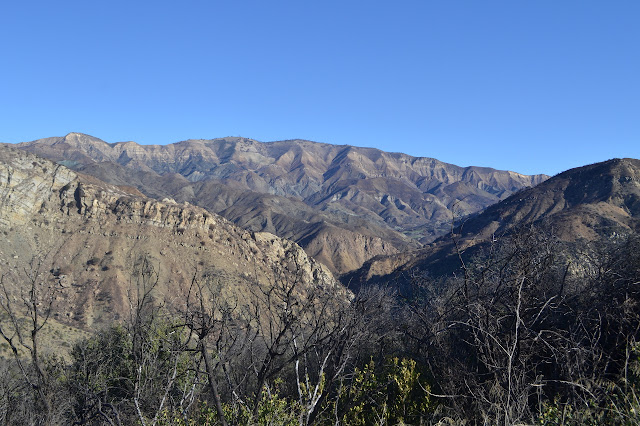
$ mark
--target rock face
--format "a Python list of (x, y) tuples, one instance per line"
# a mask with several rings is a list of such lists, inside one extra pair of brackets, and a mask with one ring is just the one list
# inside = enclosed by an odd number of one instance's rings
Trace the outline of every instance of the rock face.
[(243, 138), (227, 138), (208, 140), (191, 140), (164, 146), (124, 142), (111, 144), (87, 135), (72, 133), (64, 137), (43, 139), (17, 145), (22, 149), (34, 152), (77, 170), (91, 174), (114, 184), (131, 184), (147, 195), (159, 198), (169, 197), (203, 206), (252, 231), (267, 231), (297, 241), (311, 255), (320, 259), (335, 272), (343, 273), (356, 268), (372, 256), (390, 254), (414, 248), (443, 234), (449, 226), (452, 215), (464, 216), (477, 212), (525, 187), (535, 185), (547, 178), (543, 175), (527, 176), (512, 172), (476, 167), (460, 167), (429, 158), (418, 158), (398, 153), (388, 153), (376, 149), (332, 145), (299, 140), (263, 143)]
[[(627, 158), (611, 160), (565, 171), (532, 188), (521, 190), (502, 201), (489, 207), (480, 214), (465, 221), (456, 231), (460, 247), (471, 252), (473, 248), (506, 234), (520, 226), (541, 223), (550, 228), (560, 240), (570, 244), (583, 240), (598, 241), (640, 231), (640, 160)], [(429, 247), (402, 255), (382, 256), (372, 259), (349, 277), (353, 282), (362, 283), (372, 280), (389, 280), (415, 269), (428, 271), (433, 274), (446, 257), (452, 255), (453, 247), (451, 236), (444, 236)]]
[(169, 200), (159, 201), (145, 197), (134, 188), (108, 185), (90, 176), (76, 173), (62, 166), (23, 151), (8, 147), (0, 147), (0, 231), (3, 235), (0, 244), (0, 263), (5, 271), (17, 271), (13, 281), (20, 279), (20, 273), (34, 255), (46, 263), (45, 274), (59, 290), (55, 320), (79, 327), (88, 327), (122, 317), (126, 314), (131, 292), (136, 283), (136, 269), (143, 257), (153, 264), (159, 279), (156, 297), (166, 303), (181, 296), (193, 278), (206, 271), (209, 277), (215, 277), (222, 291), (242, 296), (250, 285), (266, 285), (285, 276), (294, 277), (309, 285), (331, 286), (347, 294), (328, 269), (311, 258), (295, 243), (267, 233), (253, 233), (242, 229), (223, 218), (198, 207)]
[(0, 169), (0, 225), (7, 226), (14, 224), (25, 224), (30, 217), (42, 210), (46, 210), (46, 204), (52, 193), (59, 191), (75, 179), (77, 175), (67, 168), (35, 156), (19, 155), (16, 151), (8, 149), (0, 149), (0, 161), (2, 165)]

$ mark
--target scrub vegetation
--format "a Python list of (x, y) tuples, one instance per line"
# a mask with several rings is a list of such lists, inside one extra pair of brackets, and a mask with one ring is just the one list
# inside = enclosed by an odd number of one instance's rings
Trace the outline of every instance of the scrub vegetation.
[(224, 295), (219, 277), (195, 270), (191, 284), (170, 306), (155, 296), (159, 267), (143, 255), (137, 262), (129, 293), (130, 311), (127, 317), (80, 339), (64, 354), (47, 351), (40, 341), (56, 302), (56, 289), (46, 284), (48, 270), (35, 262), (29, 272), (3, 274), (0, 297), (3, 319), (0, 332), (6, 353), (0, 365), (0, 420), (5, 424), (275, 425), (516, 424), (637, 424), (640, 420), (640, 370), (639, 315), (640, 238), (617, 236), (604, 243), (561, 243), (550, 231), (528, 226), (496, 239), (472, 259), (461, 258), (460, 274), (442, 279), (419, 275), (400, 291), (391, 286), (364, 286), (352, 297), (321, 284), (309, 285), (293, 266), (268, 284), (251, 285), (242, 298)]

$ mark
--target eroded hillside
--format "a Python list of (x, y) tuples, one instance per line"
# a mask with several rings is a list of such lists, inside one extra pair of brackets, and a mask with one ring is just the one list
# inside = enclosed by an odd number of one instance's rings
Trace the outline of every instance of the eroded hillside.
[(268, 285), (287, 276), (310, 285), (335, 286), (338, 292), (344, 291), (325, 267), (309, 257), (297, 244), (268, 233), (254, 233), (239, 228), (223, 218), (198, 207), (169, 200), (159, 201), (145, 197), (132, 187), (108, 185), (92, 177), (76, 173), (63, 166), (11, 147), (0, 147), (0, 231), (3, 235), (0, 244), (0, 260), (10, 293), (19, 294), (27, 278), (27, 271), (35, 271), (56, 290), (55, 319), (75, 327), (93, 327), (120, 318), (128, 312), (132, 293), (138, 284), (140, 260), (144, 258), (158, 272), (158, 284), (153, 296), (158, 302), (170, 305), (175, 298), (180, 298), (193, 278), (205, 272), (227, 294), (241, 297), (251, 285)]
[(443, 234), (449, 226), (452, 215), (463, 216), (477, 212), (525, 187), (535, 185), (545, 179), (544, 175), (526, 176), (513, 172), (477, 167), (460, 167), (429, 158), (418, 158), (398, 153), (388, 153), (376, 149), (332, 145), (299, 140), (263, 143), (243, 138), (227, 138), (208, 140), (191, 140), (168, 145), (141, 145), (131, 142), (109, 144), (91, 136), (73, 133), (64, 137), (43, 139), (17, 145), (22, 149), (32, 151), (73, 168), (96, 176), (111, 183), (133, 185), (147, 195), (161, 199), (167, 197), (203, 206), (250, 230), (271, 232), (296, 241), (309, 253), (340, 274), (354, 269), (373, 256), (391, 254), (412, 249)]
[(431, 274), (450, 273), (461, 267), (456, 251), (460, 250), (467, 256), (471, 255), (484, 245), (489, 244), (519, 228), (534, 225), (542, 226), (563, 242), (570, 243), (606, 241), (635, 233), (640, 229), (640, 159), (613, 159), (607, 161), (565, 171), (532, 188), (527, 188), (488, 208), (480, 214), (467, 220), (462, 220), (452, 235), (446, 235), (429, 246), (423, 249), (396, 255), (376, 257), (368, 262), (361, 269), (346, 278), (360, 284), (372, 280), (384, 280), (405, 279), (410, 276), (410, 271), (422, 271)]

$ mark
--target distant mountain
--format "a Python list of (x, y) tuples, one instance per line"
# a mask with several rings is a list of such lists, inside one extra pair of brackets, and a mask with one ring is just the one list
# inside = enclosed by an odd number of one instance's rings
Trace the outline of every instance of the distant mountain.
[[(455, 237), (467, 254), (474, 253), (473, 249), (505, 235), (519, 227), (531, 224), (542, 224), (549, 229), (562, 241), (569, 243), (584, 241), (598, 241), (640, 231), (640, 160), (627, 158), (611, 160), (565, 171), (532, 188), (523, 189), (500, 202), (489, 207), (477, 216), (464, 220), (455, 230)], [(420, 270), (435, 274), (450, 272), (459, 264), (456, 259), (451, 235), (445, 235), (426, 248), (393, 256), (379, 256), (369, 261), (358, 271), (353, 272), (349, 278), (356, 284), (372, 280), (386, 281), (397, 278), (411, 270)]]
[(429, 158), (417, 158), (402, 154), (344, 145), (340, 146), (297, 140), (263, 143), (243, 138), (227, 138), (208, 140), (191, 140), (168, 145), (140, 145), (133, 142), (108, 143), (87, 135), (72, 133), (64, 137), (50, 138), (18, 144), (19, 148), (39, 154), (72, 168), (98, 177), (110, 183), (132, 185), (148, 196), (186, 201), (205, 207), (250, 230), (271, 232), (296, 241), (309, 253), (340, 274), (357, 268), (369, 258), (413, 249), (442, 235), (450, 226), (452, 215), (465, 216), (475, 213), (523, 188), (536, 185), (546, 179), (545, 175), (526, 176), (513, 172), (477, 167), (460, 167)]
[[(153, 294), (157, 301), (171, 306), (171, 301), (183, 297), (192, 279), (205, 272), (215, 280), (224, 294), (246, 294), (248, 286), (257, 283), (272, 283), (286, 273), (308, 285), (334, 285), (337, 291), (344, 291), (328, 269), (311, 258), (296, 244), (268, 233), (252, 233), (240, 228), (221, 217), (196, 206), (147, 198), (134, 188), (106, 184), (93, 177), (81, 174), (37, 156), (11, 147), (0, 146), (0, 257), (3, 285), (17, 297), (28, 288), (28, 274), (41, 273), (39, 278), (57, 292), (53, 321), (79, 328), (95, 328), (127, 315), (139, 277), (136, 273), (140, 258), (144, 256), (158, 273), (158, 285)], [(30, 264), (32, 259), (36, 259), (36, 266)]]

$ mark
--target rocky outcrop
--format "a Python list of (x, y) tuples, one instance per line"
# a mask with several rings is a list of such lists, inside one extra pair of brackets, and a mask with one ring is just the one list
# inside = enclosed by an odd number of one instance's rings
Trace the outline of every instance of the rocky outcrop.
[(46, 203), (52, 202), (52, 196), (76, 179), (77, 175), (67, 168), (12, 148), (0, 148), (0, 225), (7, 226), (11, 224), (23, 224), (33, 215), (42, 210), (46, 210)]
[(23, 151), (0, 146), (0, 230), (5, 237), (0, 243), (0, 262), (9, 270), (21, 271), (34, 255), (45, 259), (47, 276), (61, 289), (55, 319), (84, 327), (122, 317), (126, 313), (132, 288), (136, 283), (136, 265), (141, 257), (149, 259), (158, 272), (157, 299), (168, 304), (181, 296), (191, 281), (205, 273), (209, 279), (215, 279), (222, 292), (241, 300), (252, 285), (270, 286), (275, 280), (295, 279), (307, 286), (329, 286), (349, 296), (326, 267), (311, 258), (295, 243), (267, 233), (253, 233), (240, 228), (221, 217), (196, 206), (167, 199), (160, 201), (144, 197), (132, 188), (109, 185)]

